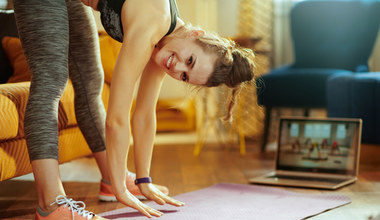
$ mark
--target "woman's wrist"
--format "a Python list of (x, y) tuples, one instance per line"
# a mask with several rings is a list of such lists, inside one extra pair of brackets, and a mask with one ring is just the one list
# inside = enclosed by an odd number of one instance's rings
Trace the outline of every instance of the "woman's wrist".
[(137, 185), (141, 183), (152, 183), (152, 181), (151, 177), (144, 177), (142, 178), (136, 178), (135, 181), (135, 185)]

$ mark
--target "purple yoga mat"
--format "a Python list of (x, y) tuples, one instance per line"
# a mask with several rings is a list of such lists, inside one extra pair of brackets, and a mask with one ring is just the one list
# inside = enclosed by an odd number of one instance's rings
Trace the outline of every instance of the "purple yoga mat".
[[(200, 190), (179, 195), (173, 197), (187, 204), (182, 207), (175, 207), (168, 205), (161, 206), (149, 201), (147, 204), (156, 209), (164, 213), (160, 218), (153, 217), (153, 219), (168, 220), (235, 220), (260, 219), (301, 219), (318, 214), (331, 209), (350, 203), (351, 199), (345, 195), (327, 194), (311, 194), (297, 193), (266, 186), (246, 185), (222, 183)], [(135, 220), (142, 219), (147, 220), (147, 218), (132, 208), (128, 207), (111, 211), (100, 214), (100, 216), (111, 219), (131, 219)]]

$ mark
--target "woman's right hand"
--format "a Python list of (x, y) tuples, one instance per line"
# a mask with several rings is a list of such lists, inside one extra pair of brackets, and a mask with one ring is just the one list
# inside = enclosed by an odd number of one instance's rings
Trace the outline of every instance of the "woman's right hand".
[(131, 193), (127, 190), (124, 191), (126, 192), (119, 194), (119, 195), (115, 193), (117, 200), (123, 204), (137, 210), (146, 216), (146, 217), (151, 218), (154, 216), (159, 217), (163, 215), (163, 213), (159, 211), (154, 209), (143, 203)]
[(154, 184), (150, 183), (140, 183), (138, 185), (143, 195), (147, 198), (151, 200), (156, 202), (156, 203), (161, 205), (168, 204), (179, 207), (186, 205), (184, 203), (177, 200), (166, 195), (157, 188)]

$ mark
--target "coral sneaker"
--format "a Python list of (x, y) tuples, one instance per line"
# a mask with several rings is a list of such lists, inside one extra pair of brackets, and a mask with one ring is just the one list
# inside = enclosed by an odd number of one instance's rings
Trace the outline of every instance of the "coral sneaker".
[[(112, 191), (111, 185), (109, 181), (101, 180), (100, 187), (100, 191), (98, 196), (101, 201), (113, 202), (117, 200), (115, 196)], [(136, 178), (136, 174), (128, 171), (127, 176), (126, 185), (129, 192), (139, 199), (147, 199), (142, 194), (139, 188), (134, 183), (134, 182)], [(169, 191), (167, 187), (159, 185), (154, 184), (160, 191), (167, 195), (169, 194)]]
[(85, 203), (81, 201), (75, 201), (64, 196), (61, 195), (56, 197), (56, 202), (52, 203), (52, 205), (56, 203), (60, 206), (54, 211), (48, 214), (44, 213), (43, 212), (38, 206), (37, 209), (35, 217), (35, 220), (90, 220), (88, 219), (97, 220), (102, 220), (106, 219), (99, 216), (98, 216), (91, 212), (85, 210)]

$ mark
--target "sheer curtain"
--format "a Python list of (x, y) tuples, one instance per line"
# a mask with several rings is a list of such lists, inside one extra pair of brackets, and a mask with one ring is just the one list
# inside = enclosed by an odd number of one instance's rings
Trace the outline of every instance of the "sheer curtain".
[(293, 60), (293, 53), (291, 37), (290, 30), (290, 10), (293, 4), (301, 0), (274, 0), (274, 7), (273, 38), (273, 67), (277, 67), (281, 66), (285, 64), (290, 64)]
[(5, 9), (7, 9), (8, 2), (6, 1), (8, 0), (0, 0), (0, 10)]
[(370, 70), (373, 71), (380, 72), (380, 29), (379, 31), (376, 43), (373, 50), (372, 54), (369, 61)]

